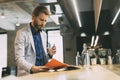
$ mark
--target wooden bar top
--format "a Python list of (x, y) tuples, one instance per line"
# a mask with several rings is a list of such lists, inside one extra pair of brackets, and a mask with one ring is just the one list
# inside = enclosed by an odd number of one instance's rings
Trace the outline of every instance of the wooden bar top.
[[(120, 80), (120, 64), (118, 65), (97, 65), (91, 66), (89, 67), (91, 68), (87, 69), (83, 67), (80, 67), (80, 69), (67, 71), (49, 72), (42, 72), (34, 74), (31, 74), (26, 76), (16, 77), (16, 79), (8, 79), (11, 80)], [(8, 80), (6, 79), (1, 79), (4, 80)]]

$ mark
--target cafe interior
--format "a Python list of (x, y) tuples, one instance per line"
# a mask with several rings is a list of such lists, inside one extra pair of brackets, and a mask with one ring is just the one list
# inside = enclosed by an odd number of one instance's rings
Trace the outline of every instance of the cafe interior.
[[(120, 78), (120, 36), (119, 38), (120, 32), (120, 0), (0, 0), (0, 80), (55, 80), (108, 80), (119, 80)], [(14, 44), (15, 36), (17, 31), (25, 26), (25, 25), (30, 23), (32, 18), (31, 15), (34, 8), (39, 5), (44, 5), (49, 10), (51, 15), (48, 19), (44, 29), (47, 35), (47, 46), (50, 46), (54, 44), (56, 45), (56, 54), (52, 57), (57, 60), (62, 64), (67, 64), (73, 67), (66, 68), (62, 68), (58, 70), (50, 70), (47, 72), (40, 72), (33, 74), (26, 75), (18, 77), (17, 74), (17, 67), (15, 59)]]

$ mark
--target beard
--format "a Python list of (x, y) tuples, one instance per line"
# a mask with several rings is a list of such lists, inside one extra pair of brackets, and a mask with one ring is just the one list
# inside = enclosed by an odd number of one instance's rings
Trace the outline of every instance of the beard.
[(43, 25), (41, 25), (37, 22), (34, 22), (34, 27), (35, 27), (37, 31), (41, 31), (43, 27)]

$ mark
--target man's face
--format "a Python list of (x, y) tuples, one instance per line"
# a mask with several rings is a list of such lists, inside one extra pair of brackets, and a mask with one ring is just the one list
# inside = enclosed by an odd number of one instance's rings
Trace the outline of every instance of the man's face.
[(33, 14), (32, 19), (33, 26), (34, 26), (36, 30), (41, 30), (42, 27), (44, 27), (47, 21), (48, 17), (48, 15), (43, 14), (45, 13), (41, 13), (37, 16), (34, 16)]

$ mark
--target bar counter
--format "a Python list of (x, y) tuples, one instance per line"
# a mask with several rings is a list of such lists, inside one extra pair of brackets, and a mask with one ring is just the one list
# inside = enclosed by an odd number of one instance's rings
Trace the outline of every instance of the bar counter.
[[(120, 64), (118, 65), (98, 65), (90, 66), (89, 70), (87, 67), (87, 69), (83, 67), (80, 67), (80, 69), (74, 70), (65, 71), (51, 72), (42, 72), (34, 74), (32, 74), (24, 76), (18, 77), (14, 77), (14, 79), (10, 78), (12, 79), (9, 78), (9, 80), (120, 80)], [(8, 80), (6, 79), (1, 79), (4, 80)]]

